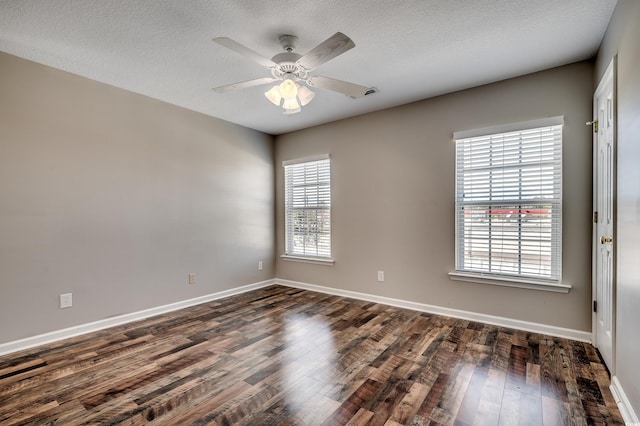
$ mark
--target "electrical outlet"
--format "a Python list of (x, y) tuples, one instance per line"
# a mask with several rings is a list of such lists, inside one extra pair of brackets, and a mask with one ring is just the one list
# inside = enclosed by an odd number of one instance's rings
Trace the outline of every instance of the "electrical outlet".
[(258, 261), (258, 270), (261, 270), (259, 271), (263, 270), (263, 263), (262, 261)]
[(59, 299), (60, 305), (60, 309), (63, 309), (72, 307), (72, 293), (69, 293), (65, 294), (60, 294)]
[(379, 282), (384, 282), (384, 271), (378, 271), (377, 274), (377, 278)]
[(188, 283), (191, 284), (195, 284), (196, 282), (196, 273), (189, 273), (188, 278)]

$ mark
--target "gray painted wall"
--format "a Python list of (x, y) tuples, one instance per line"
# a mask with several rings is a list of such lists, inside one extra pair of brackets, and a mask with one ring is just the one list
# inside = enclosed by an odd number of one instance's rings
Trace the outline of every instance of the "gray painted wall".
[(640, 322), (640, 62), (640, 2), (633, 0), (619, 0), (597, 58), (596, 67), (596, 85), (602, 76), (612, 58), (617, 54), (617, 105), (618, 109), (617, 160), (617, 223), (615, 233), (615, 248), (617, 257), (616, 276), (617, 284), (616, 339), (615, 362), (612, 373), (617, 376), (636, 414), (640, 416), (640, 334), (637, 329)]
[[(328, 152), (332, 159), (332, 214), (334, 267), (276, 260), (276, 274), (278, 278), (516, 319), (589, 332), (591, 328), (591, 181), (592, 177), (590, 129), (584, 124), (592, 115), (593, 67), (590, 61), (575, 64), (283, 135), (276, 138), (276, 255), (284, 252), (283, 181), (282, 161)], [(452, 132), (558, 115), (565, 115), (564, 140), (564, 161), (563, 274), (565, 282), (574, 286), (568, 294), (451, 281), (447, 274), (454, 269), (454, 146)], [(377, 283), (377, 270), (385, 271), (385, 283)]]
[[(273, 140), (270, 136), (73, 75), (0, 53), (0, 272), (0, 343), (187, 299), (272, 278), (274, 274)], [(62, 310), (58, 308), (58, 295), (73, 292), (74, 307)], [(197, 272), (197, 285), (187, 285), (188, 272)], [(264, 260), (264, 271), (257, 271), (257, 261)]]

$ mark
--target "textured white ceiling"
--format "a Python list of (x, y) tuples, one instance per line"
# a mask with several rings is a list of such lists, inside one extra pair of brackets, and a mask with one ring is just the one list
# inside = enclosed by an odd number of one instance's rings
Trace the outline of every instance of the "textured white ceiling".
[[(21, 0), (0, 0), (0, 50), (18, 56), (271, 134), (279, 134), (565, 64), (593, 57), (599, 46), (617, 0), (260, 0)], [(270, 86), (259, 86), (231, 94), (214, 93), (210, 88), (269, 75), (269, 71), (210, 40), (215, 37), (227, 36), (268, 57), (281, 52), (278, 35), (293, 34), (299, 37), (298, 53), (303, 54), (338, 31), (347, 34), (356, 44), (355, 48), (319, 67), (314, 73), (376, 88), (379, 93), (356, 99), (318, 88), (313, 101), (298, 114), (285, 116), (262, 95)]]

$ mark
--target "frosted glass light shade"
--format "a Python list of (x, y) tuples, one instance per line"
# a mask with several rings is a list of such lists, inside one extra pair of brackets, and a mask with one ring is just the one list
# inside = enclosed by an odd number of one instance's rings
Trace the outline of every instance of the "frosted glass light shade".
[(279, 86), (279, 91), (281, 96), (286, 99), (291, 98), (295, 98), (298, 92), (298, 88), (295, 82), (289, 79), (285, 79)]
[(316, 94), (305, 86), (303, 85), (298, 88), (298, 98), (300, 101), (301, 106), (305, 106), (312, 100), (315, 95)]
[(265, 92), (265, 95), (267, 99), (275, 105), (278, 106), (280, 105), (282, 98), (282, 97), (279, 90), (279, 86), (275, 84), (269, 91)]
[(284, 100), (283, 107), (286, 110), (290, 110), (297, 109), (301, 108), (296, 98), (294, 97), (292, 98), (287, 98)]

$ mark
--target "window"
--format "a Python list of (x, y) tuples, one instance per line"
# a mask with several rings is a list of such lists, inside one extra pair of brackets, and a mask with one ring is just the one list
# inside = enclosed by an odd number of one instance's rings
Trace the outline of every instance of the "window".
[(306, 258), (318, 258), (331, 259), (331, 198), (330, 175), (330, 160), (327, 154), (323, 156), (307, 159), (284, 162), (285, 198), (285, 233), (285, 256), (294, 256)]
[(510, 125), (488, 134), (484, 131), (461, 132), (454, 134), (456, 146), (456, 272), (513, 281), (542, 282), (560, 283), (561, 276), (562, 160), (562, 116), (537, 121)]

